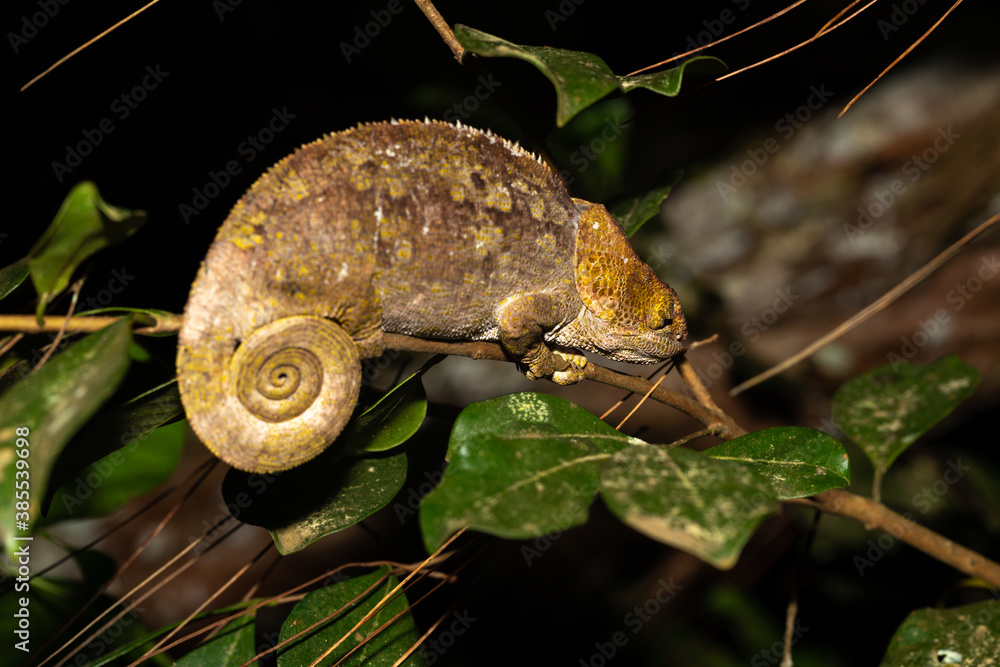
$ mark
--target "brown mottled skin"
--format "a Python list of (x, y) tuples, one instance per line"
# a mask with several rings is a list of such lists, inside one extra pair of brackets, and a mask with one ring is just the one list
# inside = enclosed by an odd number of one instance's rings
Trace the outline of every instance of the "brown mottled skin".
[[(282, 470), (311, 458), (336, 437), (356, 403), (358, 360), (383, 353), (383, 331), (434, 339), (499, 341), (531, 378), (547, 377), (563, 384), (581, 381), (586, 360), (571, 350), (553, 352), (553, 346), (586, 350), (624, 361), (652, 363), (678, 354), (687, 328), (677, 297), (634, 253), (619, 225), (602, 206), (572, 199), (553, 171), (528, 153), (491, 133), (440, 122), (393, 122), (362, 125), (308, 144), (274, 166), (242, 197), (220, 229), (193, 285), (179, 341), (178, 370), (182, 399), (195, 431), (222, 459), (246, 471)], [(243, 407), (232, 392), (283, 392), (282, 383), (296, 384), (299, 372), (283, 362), (268, 377), (278, 391), (229, 364), (233, 353), (259, 328), (294, 316), (293, 338), (311, 321), (320, 324), (319, 341), (338, 340), (331, 355), (346, 368), (322, 372), (310, 361), (301, 374), (320, 373), (322, 386), (333, 391), (338, 373), (350, 378), (339, 390), (317, 401), (336, 418), (308, 409), (288, 432), (274, 433), (282, 417), (271, 414), (255, 421), (229, 412)], [(553, 353), (569, 361), (569, 370), (554, 373)]]

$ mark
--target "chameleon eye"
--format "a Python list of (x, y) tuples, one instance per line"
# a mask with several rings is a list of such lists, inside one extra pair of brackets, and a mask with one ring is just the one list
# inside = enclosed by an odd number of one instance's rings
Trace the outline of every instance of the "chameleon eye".
[(662, 313), (654, 313), (649, 317), (648, 326), (651, 330), (659, 330), (666, 327), (672, 323), (672, 318)]

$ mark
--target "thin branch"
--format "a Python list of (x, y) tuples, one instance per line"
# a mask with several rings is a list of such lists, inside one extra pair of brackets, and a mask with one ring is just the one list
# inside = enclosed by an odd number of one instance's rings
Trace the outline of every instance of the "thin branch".
[(851, 20), (860, 14), (878, 0), (870, 0), (866, 5), (832, 26), (822, 30), (812, 37), (767, 58), (716, 78), (717, 82), (739, 74), (767, 63), (775, 60), (799, 49), (817, 40)]
[[(475, 342), (454, 342), (427, 340), (396, 334), (384, 334), (386, 348), (415, 352), (464, 356), (476, 359), (486, 359), (498, 361), (510, 361), (499, 344), (479, 341)], [(735, 437), (731, 433), (738, 428), (728, 416), (721, 413), (717, 414), (694, 400), (678, 392), (657, 386), (649, 395), (652, 399), (678, 409), (708, 427), (718, 436)], [(620, 373), (589, 362), (585, 368), (585, 378), (642, 395), (648, 393), (653, 383), (645, 378)], [(563, 370), (558, 363), (562, 360), (556, 359), (557, 370)]]
[(981, 579), (1000, 589), (1000, 564), (990, 560), (978, 553), (960, 545), (918, 524), (911, 518), (899, 514), (873, 500), (840, 489), (822, 492), (804, 503), (829, 513), (854, 519), (864, 524), (868, 530), (877, 528), (970, 576)]
[(437, 31), (451, 51), (458, 62), (462, 64), (466, 52), (465, 48), (460, 44), (449, 25), (430, 0), (414, 0), (415, 3), (428, 19), (433, 26)]
[(913, 43), (870, 83), (849, 102), (838, 115), (838, 118), (843, 116), (849, 108), (877, 82), (911, 52), (944, 21), (947, 16), (963, 2), (963, 0), (957, 0), (924, 34)]
[(64, 337), (66, 333), (68, 324), (71, 320), (77, 305), (79, 293), (83, 285), (85, 278), (81, 278), (74, 282), (70, 289), (72, 296), (69, 308), (57, 333), (55, 338), (42, 357), (34, 367), (32, 371), (36, 371), (43, 367), (55, 352)]
[(795, 623), (798, 611), (798, 603), (797, 599), (793, 599), (789, 603), (786, 609), (785, 632), (783, 640), (784, 647), (780, 667), (793, 667), (792, 652), (792, 648), (795, 637), (794, 635)]
[(100, 33), (58, 60), (38, 75), (33, 78), (21, 87), (22, 92), (39, 80), (80, 52), (119, 27), (137, 16), (159, 2), (161, 0), (153, 0)]
[(818, 30), (816, 34), (821, 34), (827, 31), (827, 29), (835, 24), (839, 24), (839, 19), (862, 0), (853, 0), (850, 4), (846, 6), (837, 13)]
[[(34, 315), (0, 315), (0, 332), (18, 332), (22, 334), (33, 334), (62, 331), (64, 326), (67, 333), (90, 333), (99, 331), (119, 321), (122, 316), (78, 316), (68, 319), (64, 316), (45, 316), (40, 326)], [(144, 335), (154, 335), (175, 332), (180, 329), (182, 317), (178, 315), (142, 315), (154, 319), (155, 323), (151, 325), (143, 321), (137, 321), (134, 333)]]
[(680, 357), (677, 365), (682, 377), (687, 385), (691, 389), (699, 403), (720, 415), (724, 413), (714, 402), (711, 396), (694, 369), (687, 357), (684, 355)]
[(1000, 221), (1000, 212), (982, 223), (874, 302), (834, 329), (802, 350), (780, 363), (737, 386), (731, 390), (730, 395), (734, 396), (788, 369), (853, 329), (895, 301), (953, 257), (978, 236)]
[(798, 0), (787, 7), (751, 25), (736, 32), (696, 48), (651, 65), (649, 65), (638, 70), (631, 72), (626, 76), (633, 76), (680, 59), (708, 48), (716, 46), (728, 40), (754, 29), (771, 21), (790, 11), (803, 3), (807, 0)]
[(619, 423), (615, 428), (616, 430), (620, 430), (625, 423), (643, 404), (649, 397), (652, 392), (657, 388), (666, 377), (666, 373), (663, 373), (656, 381), (629, 412)]

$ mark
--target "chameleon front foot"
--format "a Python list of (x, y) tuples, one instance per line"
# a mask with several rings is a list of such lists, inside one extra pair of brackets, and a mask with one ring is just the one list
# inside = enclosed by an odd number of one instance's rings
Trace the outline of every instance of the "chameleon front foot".
[(554, 350), (552, 355), (566, 362), (567, 368), (555, 371), (552, 375), (552, 381), (561, 385), (567, 385), (579, 383), (585, 378), (586, 366), (588, 362), (585, 356), (574, 351)]
[[(541, 345), (533, 354), (526, 355), (522, 362), (526, 366), (525, 375), (529, 380), (548, 379), (559, 385), (567, 385), (579, 383), (584, 379), (587, 360), (583, 355), (571, 350), (552, 350)], [(565, 365), (565, 368), (556, 369), (557, 365)], [(557, 359), (565, 363), (558, 364)]]

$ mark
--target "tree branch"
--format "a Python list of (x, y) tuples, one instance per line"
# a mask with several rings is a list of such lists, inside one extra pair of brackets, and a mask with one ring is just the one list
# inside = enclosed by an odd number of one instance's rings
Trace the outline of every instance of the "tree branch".
[(787, 501), (794, 504), (807, 504), (826, 512), (854, 519), (863, 523), (868, 530), (877, 528), (970, 576), (981, 579), (1000, 589), (1000, 564), (986, 558), (980, 554), (958, 544), (935, 532), (916, 523), (912, 518), (897, 513), (880, 503), (844, 490), (837, 489), (821, 493), (803, 502)]
[[(26, 334), (34, 334), (50, 332), (61, 332), (65, 326), (65, 333), (90, 333), (98, 331), (119, 321), (122, 316), (80, 316), (70, 317), (54, 315), (44, 316), (40, 325), (34, 315), (0, 315), (0, 332), (16, 332)], [(135, 322), (136, 326), (134, 333), (144, 335), (156, 335), (178, 331), (182, 320), (182, 316), (170, 314), (156, 315), (142, 313)], [(154, 321), (151, 325), (148, 320)]]
[(443, 17), (430, 0), (414, 0), (419, 9), (423, 12), (449, 48), (458, 62), (462, 64), (466, 51), (463, 46), (459, 43), (452, 30)]
[[(456, 355), (479, 359), (487, 359), (499, 361), (511, 361), (499, 344), (479, 341), (473, 342), (453, 342), (422, 339), (398, 334), (384, 334), (386, 348), (414, 352)], [(694, 400), (678, 392), (657, 386), (650, 394), (652, 399), (677, 409), (708, 427), (713, 434), (721, 436), (736, 432), (745, 433), (727, 415), (717, 414)], [(585, 378), (641, 395), (646, 394), (654, 384), (644, 378), (621, 373), (589, 362), (585, 369)], [(565, 362), (556, 357), (556, 370), (566, 369)]]
[[(1000, 588), (1000, 565), (922, 526), (876, 501), (842, 490), (830, 490), (808, 499), (790, 500), (785, 503), (812, 506), (822, 511), (861, 521), (869, 529), (878, 528), (970, 576), (980, 578)], [(748, 432), (710, 401), (705, 405), (681, 393), (658, 386), (650, 392), (653, 382), (644, 378), (621, 373), (589, 362), (584, 373), (587, 379), (642, 395), (648, 393), (655, 400), (683, 412), (705, 426), (700, 435), (712, 434), (723, 439), (733, 439)], [(446, 354), (501, 361), (510, 361), (499, 344), (486, 342), (451, 342), (422, 339), (398, 334), (385, 334), (386, 348), (421, 353)], [(61, 316), (46, 316), (41, 327), (32, 315), (0, 315), (0, 331), (35, 333), (58, 331), (65, 325), (67, 332), (90, 332), (99, 330), (119, 320), (116, 316), (78, 316), (67, 319)], [(180, 330), (181, 316), (169, 314), (155, 318), (155, 324), (140, 326), (135, 329), (136, 334), (160, 334)], [(708, 395), (687, 360), (682, 356), (677, 360), (682, 375), (695, 395)]]

